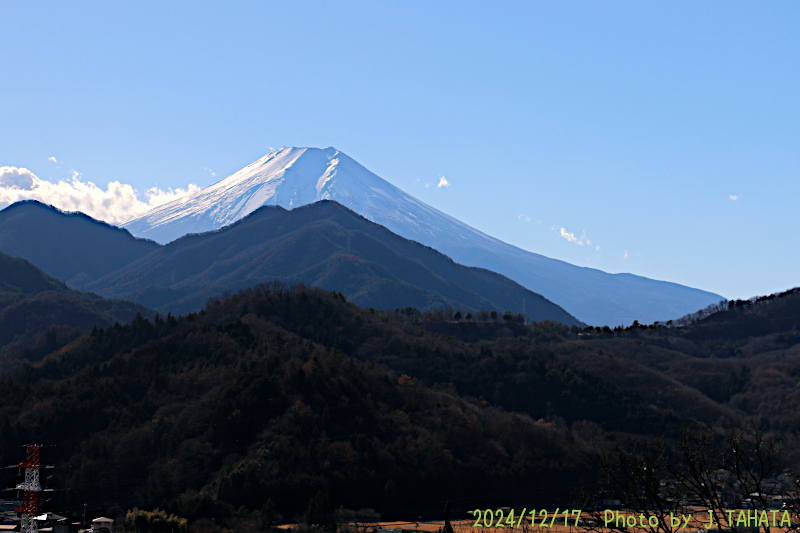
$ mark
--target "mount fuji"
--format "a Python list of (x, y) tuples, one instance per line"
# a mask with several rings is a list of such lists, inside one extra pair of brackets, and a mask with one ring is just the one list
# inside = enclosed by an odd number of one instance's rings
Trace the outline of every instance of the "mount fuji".
[(275, 205), (290, 209), (324, 200), (333, 200), (401, 236), (434, 248), (465, 265), (485, 268), (502, 274), (555, 302), (584, 322), (595, 325), (627, 325), (636, 320), (642, 323), (674, 319), (724, 299), (719, 295), (669, 282), (654, 280), (630, 274), (611, 274), (595, 269), (577, 266), (524, 250), (487, 235), (417, 199), (379, 177), (345, 154), (331, 147), (325, 149), (285, 147), (274, 151), (213, 185), (156, 208), (121, 225), (136, 236), (166, 244), (187, 234), (211, 231), (234, 223), (264, 205)]

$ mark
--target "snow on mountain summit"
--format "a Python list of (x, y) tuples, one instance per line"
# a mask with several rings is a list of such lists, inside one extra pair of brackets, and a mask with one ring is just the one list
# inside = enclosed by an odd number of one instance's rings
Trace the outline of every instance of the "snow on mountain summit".
[(627, 325), (636, 320), (642, 323), (673, 319), (698, 310), (723, 299), (719, 295), (669, 282), (658, 281), (630, 274), (611, 274), (595, 269), (580, 267), (521, 249), (489, 236), (411, 196), (368, 170), (350, 157), (332, 147), (323, 149), (285, 147), (274, 151), (215, 184), (153, 209), (123, 225), (135, 236), (166, 243), (189, 233), (199, 233), (217, 229), (239, 220), (264, 205), (275, 205), (291, 209), (326, 199), (335, 201), (396, 234), (434, 248), (464, 265), (482, 267), (502, 274), (561, 306), (580, 320), (593, 325)]
[(284, 147), (270, 153), (217, 183), (152, 210), (123, 224), (132, 234), (165, 244), (188, 233), (199, 233), (224, 227), (244, 217), (264, 205), (276, 205), (290, 209), (322, 200), (333, 200), (405, 237), (417, 240), (425, 236), (434, 237), (438, 230), (463, 230), (469, 227), (471, 237), (490, 238), (418, 200), (374, 174), (345, 154), (331, 147), (325, 149)]

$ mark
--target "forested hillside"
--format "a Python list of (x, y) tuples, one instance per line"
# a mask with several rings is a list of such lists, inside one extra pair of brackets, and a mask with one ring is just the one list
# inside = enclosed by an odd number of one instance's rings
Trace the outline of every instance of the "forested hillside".
[[(329, 491), (336, 505), (379, 508), (385, 513), (407, 514), (409, 508), (437, 501), (443, 495), (478, 501), (513, 489), (526, 494), (590, 473), (586, 444), (574, 441), (563, 427), (460, 396), (452, 385), (427, 386), (424, 382), (376, 362), (361, 360), (336, 346), (342, 338), (335, 315), (360, 323), (366, 331), (385, 331), (395, 321), (379, 313), (358, 309), (339, 296), (317, 290), (257, 288), (226, 302), (212, 303), (202, 314), (151, 322), (139, 317), (129, 325), (99, 329), (69, 342), (34, 366), (25, 364), (0, 383), (4, 403), (0, 409), (1, 460), (14, 461), (14, 443), (34, 440), (50, 444), (48, 460), (67, 466), (59, 482), (72, 487), (71, 502), (89, 500), (107, 510), (138, 506), (164, 506), (190, 517), (227, 516), (241, 506), (258, 511), (269, 498), (282, 513), (300, 513), (318, 490)], [(276, 313), (288, 313), (328, 334), (322, 343), (282, 327)]]
[(301, 283), (340, 292), (361, 306), (382, 309), (411, 306), (424, 310), (432, 310), (449, 305), (476, 312), (482, 309), (525, 313), (530, 320), (554, 320), (571, 325), (581, 323), (558, 305), (503, 276), (484, 269), (462, 266), (435, 250), (399, 236), (332, 201), (322, 201), (290, 210), (275, 206), (264, 206), (230, 226), (211, 232), (183, 237), (118, 270), (88, 284), (87, 288), (110, 297), (132, 299), (162, 312), (183, 313), (200, 310), (209, 297), (275, 280), (287, 283)]
[(88, 290), (109, 298), (131, 300), (163, 313), (182, 314), (201, 310), (208, 298), (276, 280), (288, 283), (302, 283), (343, 293), (359, 305), (381, 309), (411, 306), (427, 311), (450, 305), (475, 312), (482, 309), (525, 313), (529, 320), (554, 320), (571, 325), (582, 323), (560, 306), (495, 272), (461, 265), (436, 250), (401, 237), (337, 203), (324, 201), (290, 210), (275, 206), (264, 206), (234, 224), (213, 232), (188, 235), (165, 246), (131, 236), (127, 231), (93, 219), (81, 213), (66, 213), (38, 202), (20, 202), (0, 211), (0, 252), (25, 259), (75, 289)]
[(0, 211), (0, 251), (9, 255), (26, 259), (51, 276), (64, 282), (74, 288), (80, 288), (83, 284), (124, 266), (159, 247), (155, 242), (136, 238), (126, 231), (78, 212), (69, 213), (34, 200), (18, 202)]
[[(413, 516), (427, 512), (440, 513), (443, 500), (450, 499), (460, 506), (565, 504), (577, 487), (593, 487), (598, 463), (594, 454), (622, 438), (676, 438), (685, 428), (721, 428), (756, 420), (784, 445), (786, 466), (796, 466), (800, 405), (800, 338), (795, 327), (777, 321), (760, 335), (726, 340), (712, 328), (727, 319), (710, 317), (683, 327), (640, 326), (622, 329), (567, 327), (551, 321), (525, 325), (520, 315), (472, 314), (446, 309), (424, 314), (410, 308), (388, 313), (356, 307), (339, 293), (274, 284), (258, 286), (224, 299), (211, 300), (201, 313), (145, 319), (57, 339), (40, 362), (28, 363), (26, 350), (10, 348), (0, 389), (0, 461), (16, 462), (20, 444), (35, 441), (47, 444), (48, 461), (61, 465), (55, 483), (69, 487), (52, 505), (75, 512), (85, 500), (110, 513), (133, 507), (161, 507), (191, 519), (213, 516), (223, 521), (250, 515), (263, 518), (272, 508), (288, 517), (301, 515), (317, 492), (327, 493), (333, 507), (374, 508), (385, 516)], [(768, 317), (773, 304), (783, 317), (797, 309), (794, 293), (763, 303), (759, 317)]]
[[(118, 300), (107, 300), (96, 295), (73, 290), (57, 280), (47, 275), (26, 260), (9, 256), (0, 252), (0, 349), (11, 343), (27, 339), (52, 327), (63, 326), (80, 327), (89, 332), (94, 326), (108, 326), (118, 321), (128, 322), (138, 313), (152, 317), (153, 313), (143, 306), (130, 302)], [(57, 327), (51, 334), (49, 343), (57, 334)]]

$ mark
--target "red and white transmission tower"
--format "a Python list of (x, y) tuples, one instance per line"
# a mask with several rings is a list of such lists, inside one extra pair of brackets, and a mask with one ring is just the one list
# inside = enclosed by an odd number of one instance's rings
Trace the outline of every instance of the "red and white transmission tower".
[(42, 466), (40, 462), (41, 445), (26, 445), (27, 457), (25, 461), (19, 463), (18, 466), (25, 468), (25, 479), (23, 483), (17, 485), (16, 489), (23, 490), (23, 504), (14, 510), (21, 514), (21, 522), (20, 533), (38, 533), (38, 526), (34, 517), (37, 515), (39, 494), (42, 490), (40, 482), (39, 470)]

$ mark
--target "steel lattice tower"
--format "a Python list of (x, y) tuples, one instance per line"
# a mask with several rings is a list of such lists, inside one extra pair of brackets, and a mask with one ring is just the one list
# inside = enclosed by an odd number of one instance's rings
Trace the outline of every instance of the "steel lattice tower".
[(39, 494), (42, 490), (40, 482), (39, 469), (41, 468), (40, 459), (41, 445), (26, 445), (27, 457), (25, 461), (19, 463), (18, 466), (25, 468), (25, 479), (23, 483), (17, 485), (16, 489), (23, 490), (23, 504), (14, 510), (21, 514), (21, 524), (20, 533), (38, 533), (38, 526), (34, 518), (38, 511), (38, 504)]

